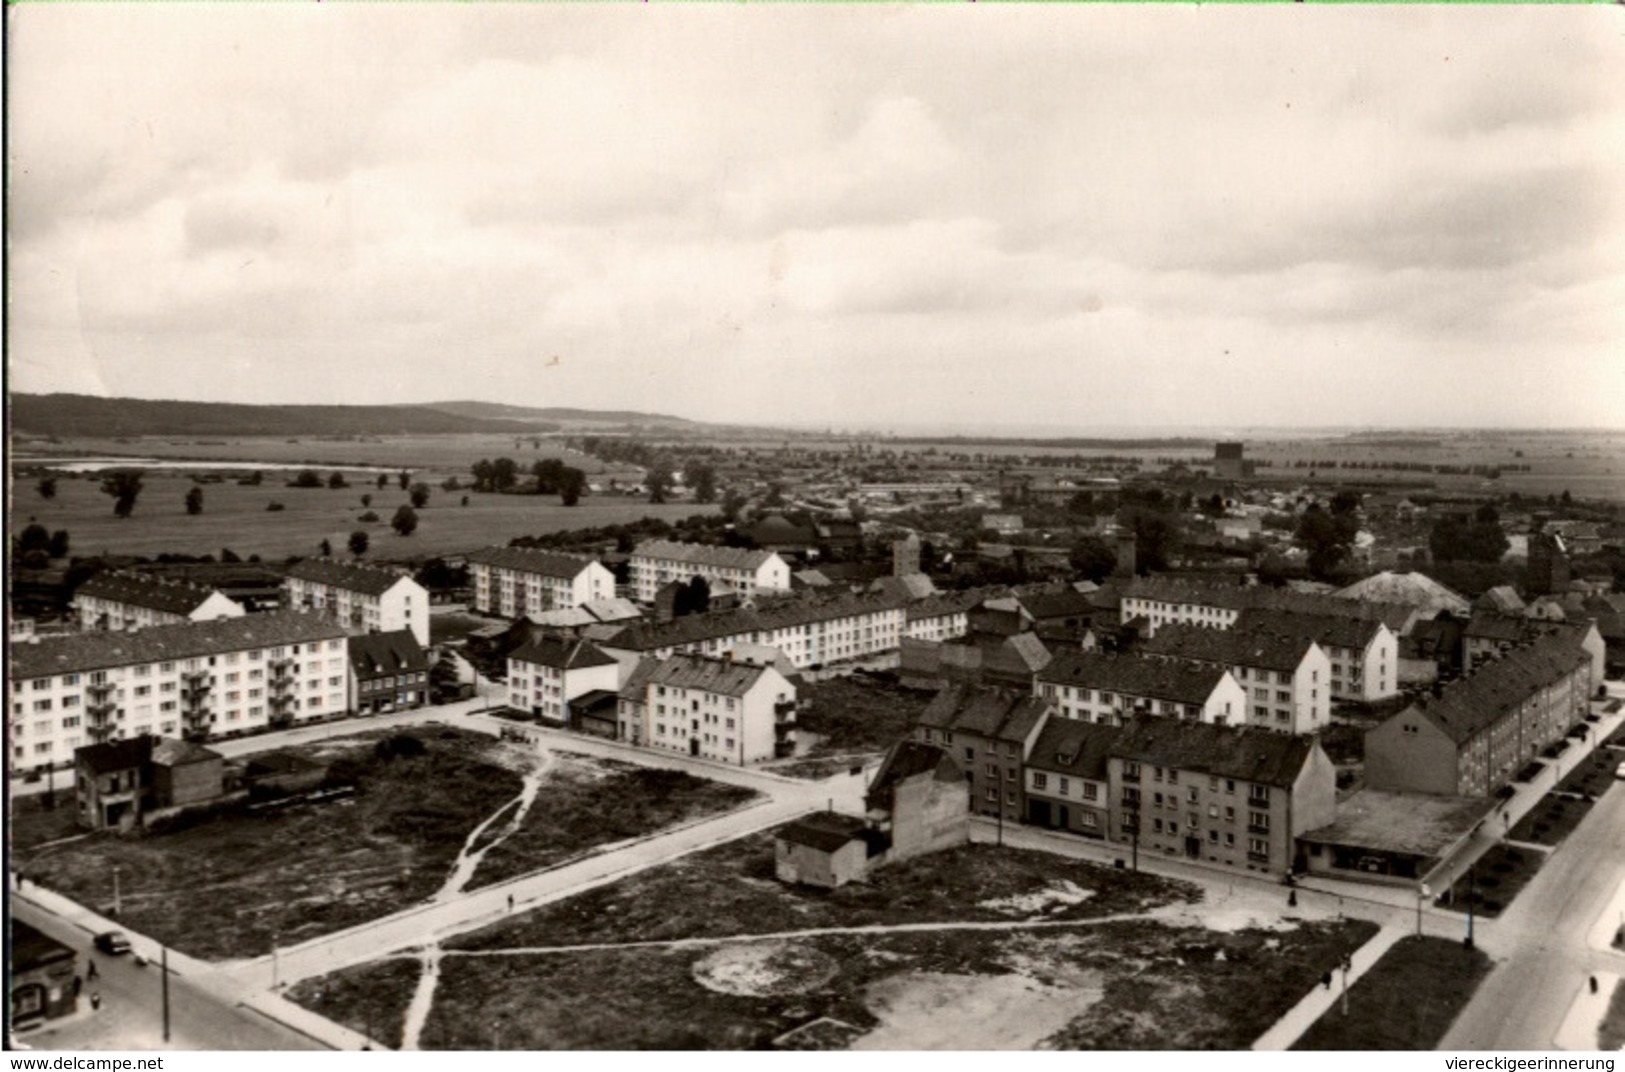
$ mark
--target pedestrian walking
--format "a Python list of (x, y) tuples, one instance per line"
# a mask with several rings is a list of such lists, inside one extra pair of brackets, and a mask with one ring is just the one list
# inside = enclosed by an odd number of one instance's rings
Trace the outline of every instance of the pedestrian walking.
[(96, 963), (93, 958), (88, 960), (87, 978), (91, 980), (98, 978), (99, 973)]
[(1288, 905), (1290, 907), (1296, 907), (1298, 903), (1297, 898), (1296, 889), (1289, 890)]
[(101, 999), (99, 992), (93, 991), (90, 996), (90, 1000), (93, 1011), (99, 1010), (101, 1003)]
[(507, 896), (507, 905), (509, 913), (513, 912), (515, 904), (514, 897), (511, 893)]

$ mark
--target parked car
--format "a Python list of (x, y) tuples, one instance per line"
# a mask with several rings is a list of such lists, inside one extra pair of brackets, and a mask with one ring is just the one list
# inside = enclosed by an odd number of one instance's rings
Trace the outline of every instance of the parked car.
[(1616, 768), (1615, 775), (1617, 779), (1625, 780), (1625, 763), (1622, 763)]
[(115, 930), (101, 933), (96, 935), (93, 940), (95, 947), (102, 952), (109, 955), (121, 955), (131, 952), (131, 944), (124, 932)]

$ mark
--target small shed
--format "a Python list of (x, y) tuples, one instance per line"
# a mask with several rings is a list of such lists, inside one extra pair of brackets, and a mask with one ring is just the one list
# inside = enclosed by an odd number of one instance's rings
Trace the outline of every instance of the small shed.
[(833, 889), (862, 877), (866, 870), (869, 855), (868, 824), (862, 818), (822, 811), (786, 825), (777, 832), (775, 839), (775, 874), (780, 881)]

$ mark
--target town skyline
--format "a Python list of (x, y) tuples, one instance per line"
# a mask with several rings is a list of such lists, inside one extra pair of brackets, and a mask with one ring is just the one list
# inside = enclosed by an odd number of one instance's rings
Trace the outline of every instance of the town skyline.
[(992, 20), (967, 9), (628, 10), (556, 8), (155, 8), (23, 6), (11, 10), (11, 374), (14, 390), (229, 401), (383, 403), (467, 397), (601, 409), (633, 409), (746, 425), (870, 428), (1609, 427), (1625, 394), (1624, 142), (1625, 106), (1605, 92), (1625, 49), (1602, 10), (1008, 9)]

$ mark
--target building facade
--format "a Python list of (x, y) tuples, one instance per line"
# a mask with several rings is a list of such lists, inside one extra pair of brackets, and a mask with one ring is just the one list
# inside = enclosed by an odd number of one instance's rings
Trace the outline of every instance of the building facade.
[(1141, 651), (1151, 657), (1178, 659), (1209, 666), (1227, 668), (1246, 696), (1243, 710), (1245, 724), (1291, 733), (1314, 733), (1325, 729), (1330, 723), (1332, 688), (1332, 661), (1312, 638), (1244, 629), (1214, 630), (1170, 623), (1145, 643)]
[(13, 648), (10, 672), (11, 763), (13, 772), (65, 767), (80, 746), (151, 734), (198, 741), (217, 736), (227, 737), (338, 717), (347, 711), (348, 662), (345, 629), (323, 615), (285, 611), (185, 625), (157, 626), (130, 633), (94, 633), (42, 638)]
[(652, 661), (628, 682), (637, 693), (630, 697), (628, 687), (621, 688), (624, 739), (649, 747), (741, 766), (770, 760), (786, 753), (795, 725), (797, 694), (796, 686), (771, 665), (749, 663), (735, 659), (679, 654)]
[(942, 689), (922, 713), (914, 732), (915, 741), (943, 748), (962, 770), (970, 786), (969, 806), (975, 813), (1013, 823), (1021, 822), (1027, 810), (1022, 770), (1031, 748), (1052, 711), (1048, 703), (1016, 690), (995, 687), (950, 685)]
[(588, 603), (612, 600), (615, 596), (615, 576), (595, 558), (548, 551), (509, 547), (485, 549), (471, 553), (468, 559), (475, 609), (480, 612), (510, 618), (529, 617), (533, 619), (549, 612), (574, 609)]
[(426, 705), (430, 701), (429, 657), (410, 630), (404, 630), (348, 637), (351, 709), (357, 714), (372, 715), (408, 710)]
[(508, 656), (509, 706), (563, 726), (569, 722), (568, 702), (592, 690), (616, 690), (620, 682), (619, 663), (587, 640), (561, 635), (544, 634), (519, 647)]
[(356, 633), (410, 630), (422, 647), (430, 644), (429, 601), (427, 591), (406, 573), (386, 568), (319, 558), (304, 560), (290, 567), (284, 581), (285, 607), (324, 613)]
[(1239, 725), (1246, 719), (1246, 695), (1225, 666), (1088, 651), (1065, 652), (1036, 674), (1033, 693), (1054, 705), (1058, 717), (1119, 726), (1135, 717), (1154, 716), (1224, 725)]
[(170, 581), (144, 574), (108, 570), (87, 580), (73, 593), (72, 608), (83, 631), (127, 631), (159, 625), (181, 624), (242, 616), (246, 612), (243, 606), (215, 589), (182, 581)]
[(644, 604), (652, 604), (659, 589), (672, 582), (686, 583), (696, 577), (705, 579), (715, 593), (719, 585), (746, 599), (763, 592), (790, 592), (790, 566), (774, 552), (655, 540), (638, 545), (629, 559), (633, 597)]

